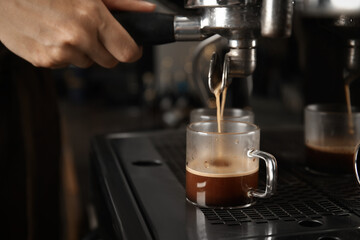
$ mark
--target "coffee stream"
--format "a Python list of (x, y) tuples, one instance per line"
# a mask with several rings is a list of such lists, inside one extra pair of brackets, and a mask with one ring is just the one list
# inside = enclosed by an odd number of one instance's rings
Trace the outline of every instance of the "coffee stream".
[(224, 112), (225, 105), (227, 93), (227, 87), (225, 87), (222, 94), (221, 111), (221, 120), (223, 120)]
[(217, 115), (218, 133), (221, 133), (222, 131), (221, 126), (221, 122), (223, 119), (224, 110), (225, 106), (227, 90), (227, 88), (226, 86), (221, 94), (221, 84), (219, 84), (215, 89), (214, 93), (216, 100)]
[(345, 91), (346, 101), (348, 116), (348, 122), (349, 132), (350, 134), (354, 134), (354, 125), (352, 116), (351, 101), (350, 93), (350, 89), (349, 84), (351, 83), (345, 83), (344, 88), (345, 86)]
[(216, 100), (217, 116), (218, 132), (219, 133), (223, 132), (221, 130), (221, 116), (220, 99), (221, 92), (220, 89), (220, 85), (218, 85), (217, 89), (216, 87), (214, 93)]

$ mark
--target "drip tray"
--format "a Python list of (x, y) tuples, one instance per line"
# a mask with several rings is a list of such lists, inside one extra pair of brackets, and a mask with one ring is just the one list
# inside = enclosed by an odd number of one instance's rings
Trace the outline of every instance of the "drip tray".
[[(261, 132), (261, 149), (274, 154), (278, 161), (278, 179), (277, 192), (269, 199), (257, 199), (256, 204), (246, 208), (223, 209), (199, 208), (185, 201), (185, 182), (186, 136), (185, 131), (162, 131), (150, 133), (114, 134), (96, 138), (92, 145), (93, 152), (94, 172), (93, 176), (97, 176), (102, 193), (95, 195), (104, 197), (104, 201), (97, 208), (106, 206), (112, 221), (104, 226), (113, 226), (115, 234), (121, 240), (125, 236), (129, 239), (195, 239), (223, 240), (244, 239), (288, 239), (341, 240), (360, 239), (360, 191), (354, 176), (319, 176), (305, 170), (303, 135), (302, 129), (281, 129)], [(260, 164), (259, 179), (260, 190), (264, 185), (265, 175), (263, 171), (265, 167)]]
[[(277, 134), (275, 135), (282, 140), (267, 138), (270, 141), (263, 141), (261, 147), (272, 153), (279, 153), (281, 159), (278, 159), (279, 165), (278, 185), (276, 194), (270, 198), (266, 199), (257, 199), (256, 204), (250, 207), (241, 209), (221, 209), (199, 208), (211, 225), (226, 225), (230, 227), (251, 224), (259, 225), (273, 223), (279, 224), (283, 227), (298, 225), (304, 229), (329, 228), (334, 229), (351, 227), (339, 222), (346, 223), (348, 218), (358, 218), (360, 215), (360, 191), (353, 176), (321, 176), (308, 172), (302, 164), (304, 156), (302, 147), (303, 143), (302, 136), (302, 131), (294, 131), (296, 136), (290, 144), (286, 139), (290, 136), (287, 134)], [(169, 167), (185, 188), (185, 134), (179, 134), (163, 138), (155, 137), (151, 139), (160, 155), (165, 159)], [(260, 166), (259, 179), (265, 179), (264, 166)], [(293, 165), (285, 162), (288, 156), (298, 164)], [(260, 180), (260, 189), (264, 182)], [(293, 153), (289, 154), (289, 149)], [(297, 154), (293, 154), (294, 150)]]

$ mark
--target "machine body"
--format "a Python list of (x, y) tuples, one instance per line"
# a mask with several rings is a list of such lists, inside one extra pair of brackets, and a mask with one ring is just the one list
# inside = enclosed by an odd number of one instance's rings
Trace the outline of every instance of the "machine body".
[[(224, 56), (220, 56), (221, 61), (215, 61), (219, 66), (211, 68), (220, 68), (222, 72), (222, 77), (216, 77), (222, 81), (222, 86), (228, 86), (227, 79), (248, 77), (254, 72), (256, 65), (256, 52), (257, 42), (260, 37), (279, 38), (290, 37), (292, 29), (293, 15), (297, 15), (301, 18), (308, 18), (315, 19), (315, 23), (343, 37), (344, 61), (344, 78), (353, 79), (357, 75), (360, 55), (360, 0), (351, 0), (347, 1), (339, 0), (187, 0), (184, 8), (195, 9), (196, 13), (189, 16), (174, 16), (166, 14), (155, 13), (147, 14), (141, 13), (134, 19), (134, 13), (127, 13), (126, 17), (122, 14), (114, 15), (140, 44), (159, 44), (176, 41), (192, 41), (201, 40), (217, 34), (226, 39), (229, 50)], [(214, 85), (209, 87), (214, 90)]]

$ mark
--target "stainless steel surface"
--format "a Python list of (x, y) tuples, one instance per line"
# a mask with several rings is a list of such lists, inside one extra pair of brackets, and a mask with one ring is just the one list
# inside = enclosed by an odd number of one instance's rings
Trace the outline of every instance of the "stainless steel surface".
[[(228, 78), (244, 78), (252, 74), (255, 69), (256, 65), (256, 48), (233, 48), (225, 55), (225, 59), (229, 61), (228, 66), (229, 64), (229, 71), (226, 73), (229, 75)], [(226, 74), (225, 71), (224, 74)]]
[[(176, 34), (176, 39), (195, 40), (200, 40), (196, 35), (197, 34), (202, 38), (217, 34), (228, 39), (228, 45), (231, 49), (235, 49), (229, 54), (230, 66), (229, 72), (235, 77), (245, 77), (251, 74), (255, 68), (255, 60), (254, 62), (255, 52), (256, 40), (260, 35), (260, 19), (261, 1), (255, 0), (250, 1), (188, 1), (186, 5), (187, 8), (201, 8), (201, 15), (198, 19), (184, 20), (184, 18), (175, 18)], [(189, 33), (188, 29), (197, 29)], [(200, 33), (192, 34), (199, 30)], [(199, 23), (194, 22), (199, 19)], [(187, 22), (190, 26), (186, 26)], [(234, 60), (235, 64), (231, 64)]]
[(208, 106), (208, 98), (209, 100), (208, 92), (209, 92), (207, 88), (205, 83), (202, 80), (201, 71), (199, 67), (199, 64), (202, 54), (209, 45), (213, 44), (215, 46), (217, 42), (218, 44), (223, 42), (224, 40), (221, 36), (216, 34), (206, 39), (199, 44), (195, 49), (192, 58), (192, 62), (191, 67), (192, 65), (191, 78), (192, 84), (197, 88), (200, 95), (200, 98), (204, 106)]
[(260, 10), (260, 5), (256, 4), (250, 5), (236, 5), (229, 7), (219, 7), (203, 8), (203, 14), (201, 18), (201, 29), (206, 35), (210, 35), (216, 33), (220, 34), (228, 39), (238, 39), (255, 38), (259, 36), (260, 30), (260, 20), (257, 16)]
[(219, 64), (219, 60), (220, 61), (217, 53), (215, 52), (214, 52), (210, 61), (209, 71), (208, 76), (208, 82), (209, 88), (212, 93), (215, 93), (217, 86), (221, 85), (220, 86), (220, 91), (221, 93), (224, 89), (226, 85), (226, 79), (223, 77), (222, 72), (221, 65)]
[(289, 37), (291, 34), (292, 21), (293, 7), (293, 0), (264, 0), (263, 2), (261, 14), (261, 32), (262, 36), (271, 37)]
[(256, 46), (256, 40), (254, 39), (242, 39), (238, 40), (234, 39), (230, 39), (228, 42), (229, 47), (234, 49), (239, 48), (255, 48)]
[(247, 0), (230, 0), (226, 1), (212, 0), (208, 1), (202, 0), (189, 0), (185, 5), (186, 8), (191, 8), (200, 9), (201, 12), (199, 18), (190, 19), (181, 17), (175, 19), (176, 33), (176, 39), (183, 40), (196, 40), (216, 34), (218, 34), (227, 39), (229, 50), (225, 57), (220, 57), (230, 63), (216, 63), (220, 65), (226, 64), (229, 71), (224, 71), (223, 75), (225, 79), (236, 78), (245, 78), (252, 74), (256, 66), (256, 42), (261, 34), (261, 25), (260, 20), (263, 20), (264, 35), (269, 37), (289, 36), (291, 32), (292, 6), (292, 1), (288, 0), (284, 1), (273, 1)]
[(344, 49), (344, 56), (345, 54), (344, 65), (343, 76), (345, 84), (350, 84), (355, 80), (359, 79), (360, 77), (360, 40), (358, 39), (348, 39), (346, 42)]
[[(205, 35), (216, 33), (228, 39), (228, 45), (230, 48), (229, 55), (230, 67), (229, 72), (233, 73), (234, 77), (245, 77), (251, 74), (255, 68), (253, 57), (255, 53), (256, 40), (260, 34), (260, 19), (257, 17), (260, 11), (260, 5), (255, 1), (245, 4), (233, 5), (235, 6), (204, 8), (204, 13), (201, 19), (201, 28)], [(246, 54), (249, 52), (254, 52), (254, 54)], [(235, 61), (235, 65), (231, 63)], [(249, 42), (252, 44), (249, 46)]]
[[(218, 55), (214, 52), (211, 61), (210, 59), (210, 64), (208, 78), (208, 83), (210, 91), (214, 93), (217, 86), (220, 85), (220, 92), (222, 93), (225, 87), (228, 87), (232, 81), (232, 77), (236, 77), (241, 76), (250, 75), (249, 71), (254, 71), (256, 58), (255, 53), (255, 48), (250, 48), (248, 49), (231, 49), (230, 52), (226, 53), (224, 57), (223, 66), (221, 71), (221, 66), (218, 59), (219, 59)], [(244, 60), (248, 58), (250, 60)]]
[(359, 69), (360, 61), (360, 40), (358, 39), (350, 39), (347, 41), (347, 45), (345, 51), (345, 69), (348, 71), (356, 71)]
[(230, 85), (231, 81), (228, 76), (229, 76), (230, 68), (230, 61), (231, 61), (229, 56), (226, 53), (223, 66), (222, 77), (222, 81), (225, 85), (227, 87)]
[(197, 39), (198, 40), (202, 39), (206, 36), (202, 35), (200, 29), (201, 28), (200, 23), (200, 18), (197, 16), (193, 17), (187, 16), (175, 16), (174, 21), (174, 27), (175, 39), (178, 41), (184, 41)]
[(349, 75), (349, 72), (357, 71), (358, 67), (358, 44), (352, 45), (360, 39), (360, 0), (261, 0), (229, 0), (225, 1), (215, 0), (187, 0), (185, 6), (187, 8), (198, 9), (200, 13), (197, 18), (190, 19), (178, 18), (176, 25), (177, 39), (182, 40), (197, 40), (218, 34), (227, 39), (227, 45), (229, 50), (225, 57), (221, 56), (222, 59), (229, 59), (230, 63), (229, 65), (228, 78), (245, 78), (252, 74), (256, 67), (256, 42), (261, 36), (266, 37), (289, 37), (291, 34), (293, 15), (294, 9), (299, 16), (319, 19), (325, 23), (324, 27), (335, 33), (344, 37), (344, 41), (351, 44), (344, 44), (345, 58), (344, 74)]
[(187, 8), (191, 8), (208, 7), (212, 7), (227, 6), (240, 3), (249, 2), (249, 0), (228, 0), (224, 1), (218, 0), (187, 0), (185, 5)]

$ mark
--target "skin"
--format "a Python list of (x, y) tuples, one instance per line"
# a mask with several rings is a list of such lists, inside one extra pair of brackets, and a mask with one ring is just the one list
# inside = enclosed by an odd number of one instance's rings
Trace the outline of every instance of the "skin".
[(0, 40), (9, 50), (31, 63), (36, 67), (55, 68), (65, 67), (71, 64), (83, 68), (88, 67), (95, 63), (107, 68), (113, 67), (119, 62), (134, 62), (142, 56), (142, 50), (125, 30), (111, 15), (109, 9), (128, 11), (149, 12), (155, 10), (155, 5), (141, 0), (18, 0), (0, 0)]

